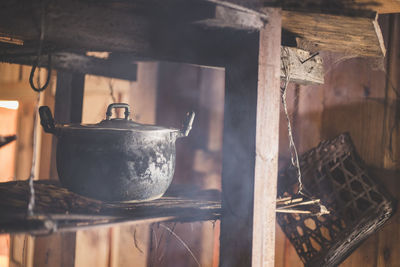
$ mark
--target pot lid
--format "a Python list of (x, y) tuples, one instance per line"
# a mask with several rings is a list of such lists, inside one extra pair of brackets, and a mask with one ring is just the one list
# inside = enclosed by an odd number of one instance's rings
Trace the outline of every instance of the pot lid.
[(104, 120), (96, 124), (67, 124), (63, 125), (63, 129), (84, 129), (103, 130), (101, 129), (108, 130), (123, 130), (144, 131), (167, 131), (169, 132), (180, 131), (179, 129), (160, 126), (143, 124), (137, 123), (129, 119), (122, 119), (114, 118), (116, 119)]
[[(130, 130), (148, 132), (156, 131), (158, 132), (162, 131), (171, 132), (180, 131), (179, 129), (160, 126), (154, 125), (142, 124), (135, 122), (129, 118), (130, 112), (130, 106), (125, 103), (113, 103), (108, 106), (106, 114), (106, 119), (96, 124), (69, 124), (63, 125), (63, 129), (94, 129), (99, 130), (103, 129), (106, 130)], [(111, 119), (112, 114), (112, 110), (117, 108), (124, 108), (125, 110), (124, 114), (126, 118), (115, 118)]]
[[(56, 134), (61, 130), (97, 130), (95, 131), (104, 130), (117, 130), (147, 132), (178, 132), (177, 137), (184, 137), (189, 135), (195, 115), (193, 111), (188, 113), (186, 118), (183, 124), (183, 128), (179, 130), (179, 129), (153, 125), (141, 124), (133, 121), (129, 119), (130, 111), (129, 105), (124, 103), (113, 103), (108, 106), (106, 114), (106, 119), (96, 124), (72, 124), (56, 125), (50, 110), (48, 106), (42, 106), (39, 108), (40, 122), (45, 132)], [(111, 119), (113, 108), (125, 108), (125, 118), (121, 119), (117, 118)]]

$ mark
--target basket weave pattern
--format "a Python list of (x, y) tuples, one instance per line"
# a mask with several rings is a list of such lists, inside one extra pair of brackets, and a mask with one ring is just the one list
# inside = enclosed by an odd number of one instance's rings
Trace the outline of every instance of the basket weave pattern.
[[(307, 193), (316, 198), (320, 199), (322, 204), (326, 206), (330, 212), (330, 215), (317, 216), (306, 214), (277, 214), (277, 219), (283, 231), (291, 242), (305, 266), (336, 266), (341, 262), (369, 236), (388, 220), (394, 212), (395, 206), (395, 201), (376, 180), (371, 177), (367, 172), (362, 161), (358, 156), (350, 137), (348, 134), (343, 134), (332, 140), (323, 142), (317, 147), (307, 152), (301, 156), (300, 161), (304, 187)], [(280, 173), (278, 189), (279, 195), (292, 195), (296, 190), (297, 182), (296, 171), (290, 166)]]

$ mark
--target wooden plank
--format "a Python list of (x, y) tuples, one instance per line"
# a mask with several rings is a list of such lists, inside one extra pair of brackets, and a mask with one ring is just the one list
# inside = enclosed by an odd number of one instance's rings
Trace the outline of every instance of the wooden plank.
[(76, 232), (76, 241), (75, 258), (74, 267), (98, 266), (99, 267), (109, 267), (110, 259), (111, 261), (109, 250), (110, 252), (110, 229), (106, 227), (101, 228), (82, 230)]
[(255, 168), (254, 195), (253, 226), (253, 240), (252, 263), (252, 267), (263, 267), (274, 266), (275, 246), (275, 212), (277, 188), (279, 137), (280, 83), (280, 57), (276, 53), (280, 50), (281, 30), (281, 10), (269, 8), (265, 11), (270, 19), (268, 24), (260, 33), (260, 39), (259, 56), (257, 110), (256, 133), (256, 144), (255, 153), (256, 157)]
[[(383, 141), (384, 151), (383, 166), (385, 170), (379, 173), (381, 177), (385, 179), (386, 185), (388, 189), (397, 199), (400, 199), (399, 183), (400, 171), (400, 151), (399, 147), (400, 133), (399, 120), (400, 96), (395, 90), (399, 93), (400, 83), (399, 75), (400, 71), (399, 49), (400, 43), (400, 18), (399, 14), (394, 14), (389, 16), (389, 22), (387, 72), (385, 92), (385, 115), (383, 127)], [(399, 223), (400, 219), (400, 213), (398, 212), (379, 234), (377, 266), (394, 266), (400, 262), (400, 256), (397, 252), (400, 248), (400, 243), (394, 241), (400, 237)]]
[(379, 13), (379, 14), (394, 13), (399, 13), (400, 11), (400, 1), (396, 0), (376, 0), (372, 1), (368, 0), (356, 0), (354, 1), (365, 9), (370, 9), (375, 11)]
[(307, 12), (321, 12), (333, 14), (355, 13), (360, 10), (372, 10), (381, 13), (396, 13), (400, 12), (400, 2), (397, 0), (377, 0), (373, 1), (367, 0), (356, 0), (352, 1), (342, 0), (331, 0), (333, 1), (319, 0), (292, 1), (270, 0), (211, 0), (209, 1), (232, 7), (241, 7), (256, 11), (264, 7), (270, 6), (275, 7), (280, 6), (283, 10), (287, 10)]
[[(45, 267), (60, 266), (74, 266), (75, 251), (75, 247), (70, 244), (75, 242), (74, 235), (71, 235), (71, 233), (56, 233), (50, 236), (40, 236), (35, 238), (34, 250), (33, 266), (41, 266)], [(45, 251), (43, 251), (43, 247), (47, 247)]]
[(400, 80), (399, 76), (400, 72), (400, 64), (399, 60), (400, 48), (400, 17), (398, 14), (390, 15), (389, 22), (388, 45), (390, 49), (387, 59), (387, 65), (386, 67), (387, 71), (385, 91), (385, 114), (383, 130), (384, 150), (384, 161), (383, 163), (385, 168), (394, 170), (400, 168), (399, 162), (400, 158), (400, 129), (399, 125), (400, 115), (399, 111), (400, 107)]
[[(67, 2), (51, 2), (46, 7), (46, 40), (62, 47), (84, 47), (93, 50), (138, 51), (145, 51), (151, 48), (151, 41), (158, 26), (169, 24), (173, 27), (180, 23), (202, 23), (201, 21), (213, 20), (216, 27), (221, 22), (222, 27), (237, 28), (260, 28), (263, 24), (261, 17), (249, 14), (250, 18), (246, 18), (248, 13), (217, 6), (206, 1), (194, 1), (189, 4), (173, 5), (165, 8), (158, 10), (151, 5), (151, 1), (145, 5), (136, 3), (126, 4), (122, 8), (115, 5), (87, 3), (80, 1), (71, 1)], [(1, 9), (0, 30), (3, 36), (17, 36), (25, 41), (37, 40), (38, 36), (37, 28), (30, 20), (31, 15), (40, 15), (41, 9), (40, 1), (36, 1), (34, 4), (24, 5), (22, 0), (21, 4), (7, 5)]]
[[(0, 219), (0, 233), (10, 232), (14, 233), (27, 232), (41, 234), (57, 231), (64, 231), (103, 225), (120, 224), (126, 222), (144, 222), (176, 220), (178, 221), (214, 220), (219, 218), (221, 210), (219, 195), (215, 190), (201, 191), (186, 188), (178, 190), (178, 192), (170, 191), (168, 196), (153, 201), (133, 203), (107, 203), (82, 197), (58, 186), (53, 182), (35, 182), (35, 189), (37, 196), (36, 216), (30, 218), (26, 218), (28, 184), (24, 181), (17, 182), (1, 183), (0, 188), (1, 195), (0, 210), (5, 216)], [(41, 247), (35, 246), (39, 254), (44, 251)]]
[(276, 179), (278, 149), (279, 95), (280, 67), (279, 63), (280, 45), (280, 10), (268, 10), (273, 19), (260, 34), (249, 35), (240, 46), (250, 52), (245, 54), (239, 53), (226, 68), (226, 82), (223, 143), (223, 165), (222, 176), (223, 208), (224, 212), (221, 220), (220, 253), (220, 266), (256, 266), (273, 266), (274, 260), (274, 246)]
[[(225, 55), (225, 51), (230, 44), (222, 37), (229, 37), (229, 33), (214, 31), (213, 37), (204, 37), (198, 28), (207, 27), (210, 32), (210, 25), (197, 25), (202, 21), (217, 21), (215, 26), (219, 29), (249, 29), (258, 30), (264, 23), (267, 16), (261, 12), (240, 8), (239, 6), (229, 7), (214, 6), (200, 9), (200, 15), (196, 14), (196, 5), (205, 1), (190, 2), (192, 6), (176, 4), (167, 9), (169, 13), (159, 17), (151, 16), (134, 8), (137, 1), (131, 2), (121, 2), (124, 8), (106, 5), (74, 1), (62, 2), (51, 2), (47, 8), (45, 40), (47, 44), (45, 49), (66, 49), (129, 52), (141, 57), (174, 61), (190, 61), (197, 64), (214, 65), (217, 60)], [(380, 56), (384, 54), (375, 17), (369, 12), (354, 13), (350, 16), (326, 15), (315, 13), (305, 13), (285, 11), (283, 15), (283, 28), (292, 35), (300, 36), (318, 44), (321, 49), (339, 51), (369, 56)], [(41, 10), (34, 5), (16, 5), (6, 6), (0, 10), (0, 31), (4, 36), (21, 38), (35, 47), (38, 37), (38, 31), (30, 19), (32, 13), (38, 18)], [(188, 53), (187, 48), (193, 46), (196, 53)]]
[(258, 77), (258, 62), (259, 40), (257, 33), (240, 40), (246, 40), (246, 46), (240, 45), (250, 52), (245, 55), (239, 54), (230, 65), (226, 65), (225, 74), (225, 97), (223, 143), (222, 188), (223, 196), (222, 203), (224, 212), (221, 221), (220, 246), (220, 266), (251, 266), (253, 223), (253, 209), (256, 136), (257, 100), (258, 89), (257, 85)]
[(54, 118), (57, 123), (80, 123), (82, 118), (83, 95), (84, 87), (84, 75), (80, 74), (75, 74), (67, 72), (57, 72), (57, 80), (55, 101), (55, 105)]
[(280, 75), (282, 79), (285, 79), (285, 72), (283, 62), (286, 61), (290, 69), (289, 81), (292, 82), (305, 85), (310, 84), (324, 84), (324, 71), (322, 57), (315, 53), (311, 53), (307, 51), (300, 49), (289, 47), (281, 46), (281, 58), (280, 62), (281, 66)]
[(305, 13), (289, 11), (283, 11), (282, 27), (286, 30), (300, 37), (305, 39), (309, 42), (316, 44), (318, 51), (331, 51), (364, 56), (376, 57), (380, 57), (384, 56), (386, 52), (381, 32), (377, 20), (376, 14), (372, 14), (365, 17), (356, 17), (332, 15), (313, 13)]
[[(74, 74), (66, 72), (58, 72), (57, 77), (56, 90), (55, 101), (54, 118), (57, 123), (80, 123), (82, 118), (83, 95), (84, 85), (84, 74)], [(50, 179), (57, 179), (58, 176), (56, 168), (56, 138), (53, 138), (52, 141), (53, 145), (52, 146), (50, 169)]]
[[(108, 8), (101, 5), (89, 5), (76, 1), (69, 2), (53, 2), (47, 9), (46, 21), (47, 25), (44, 51), (50, 46), (54, 49), (72, 49), (83, 51), (91, 50), (98, 51), (128, 52), (138, 57), (201, 64), (214, 66), (221, 63), (221, 58), (227, 58), (225, 50), (229, 50), (227, 41), (232, 33), (213, 28), (203, 30), (200, 25), (191, 26), (187, 23), (175, 20), (171, 21), (161, 18), (157, 19), (134, 13), (130, 13), (128, 9), (118, 9)], [(26, 40), (31, 40), (31, 44), (35, 45), (38, 35), (37, 30), (28, 18), (32, 13), (37, 14), (39, 9), (31, 9), (31, 5), (26, 5), (18, 8), (14, 6), (0, 9), (0, 32), (5, 35), (16, 35)]]
[[(51, 65), (52, 69), (81, 74), (89, 74), (128, 80), (132, 81), (136, 81), (137, 64), (129, 60), (124, 60), (124, 58), (119, 58), (118, 60), (112, 59), (104, 59), (91, 56), (87, 56), (68, 52), (51, 53)], [(31, 65), (36, 64), (37, 56), (25, 56), (9, 54), (5, 55), (0, 53), (0, 61), (10, 63), (26, 65)], [(39, 66), (44, 67), (48, 67), (48, 58), (45, 53), (40, 59)]]

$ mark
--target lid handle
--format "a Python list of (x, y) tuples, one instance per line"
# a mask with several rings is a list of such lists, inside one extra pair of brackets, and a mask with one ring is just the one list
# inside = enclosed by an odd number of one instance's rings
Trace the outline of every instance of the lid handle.
[(130, 111), (130, 106), (128, 104), (124, 103), (113, 103), (109, 105), (106, 112), (106, 120), (110, 120), (110, 119), (112, 115), (112, 109), (115, 108), (123, 108), (125, 109), (125, 113), (124, 113), (126, 121), (127, 120), (129, 119)]

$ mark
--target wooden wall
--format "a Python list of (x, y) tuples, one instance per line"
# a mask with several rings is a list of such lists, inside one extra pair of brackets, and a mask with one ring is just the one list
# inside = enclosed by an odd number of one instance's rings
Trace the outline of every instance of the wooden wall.
[[(374, 174), (384, 182), (393, 195), (400, 199), (399, 146), (400, 131), (399, 126), (400, 58), (400, 15), (384, 15), (380, 20), (388, 51), (386, 60), (358, 58), (353, 58), (343, 55), (328, 53), (323, 54), (325, 69), (325, 84), (321, 86), (299, 86), (291, 85), (288, 96), (291, 115), (294, 125), (295, 141), (301, 153), (315, 146), (322, 140), (332, 138), (343, 132), (349, 132), (362, 159), (371, 167)], [(353, 266), (400, 266), (399, 245), (400, 226), (399, 213), (397, 213), (381, 230), (370, 237), (347, 259), (340, 266), (348, 267)], [(303, 266), (295, 251), (277, 225), (276, 260), (276, 266), (292, 267)], [(280, 141), (281, 165), (288, 160), (287, 145), (287, 133), (283, 114), (281, 114), (281, 136)]]
[[(381, 21), (388, 50), (387, 60), (383, 63), (386, 73), (378, 60), (355, 58), (329, 53), (323, 53), (326, 68), (325, 84), (321, 86), (298, 86), (291, 84), (288, 90), (288, 104), (294, 126), (295, 140), (300, 153), (317, 145), (321, 140), (331, 138), (345, 131), (350, 133), (361, 156), (387, 185), (394, 195), (400, 198), (399, 166), (400, 154), (399, 140), (400, 42), (400, 15), (386, 15)], [(220, 189), (220, 184), (224, 79), (224, 71), (171, 63), (165, 64), (147, 63), (139, 67), (138, 83), (111, 81), (117, 101), (126, 101), (134, 104), (135, 120), (147, 123), (158, 123), (178, 127), (186, 111), (193, 108), (198, 112), (192, 137), (178, 145), (177, 173), (173, 183), (196, 185), (201, 188)], [(154, 249), (156, 236), (161, 234), (159, 225), (143, 225), (107, 228), (78, 232), (75, 252), (71, 252), (76, 266), (198, 266), (192, 257), (179, 241), (170, 235), (163, 253), (157, 254)], [(372, 236), (340, 266), (399, 266), (400, 217), (397, 213), (382, 230)], [(168, 224), (188, 245), (202, 266), (218, 266), (218, 223), (206, 222), (187, 224)], [(8, 80), (1, 80), (1, 92), (10, 92), (2, 88), (16, 88), (21, 100), (19, 126), (31, 129), (34, 97), (27, 84), (27, 69), (21, 70), (19, 66), (0, 67), (0, 74)], [(88, 77), (83, 114), (83, 122), (94, 122), (103, 118), (103, 110), (111, 100), (109, 93), (109, 80)], [(303, 266), (291, 245), (277, 225), (276, 252), (276, 266), (292, 267)], [(12, 266), (32, 266), (32, 245), (31, 238), (21, 235), (15, 239), (11, 254)], [(26, 130), (16, 146), (21, 164), (16, 166), (16, 178), (27, 179), (30, 165), (21, 162), (30, 162), (32, 131)], [(286, 121), (281, 113), (280, 152), (280, 164), (288, 161)], [(40, 177), (48, 179), (51, 166), (43, 159), (40, 164)], [(42, 159), (51, 155), (43, 153), (52, 142), (41, 137)], [(43, 98), (44, 103), (52, 105), (55, 92), (50, 90)], [(59, 262), (47, 262), (48, 266), (59, 266)], [(47, 256), (43, 254), (44, 262)]]

